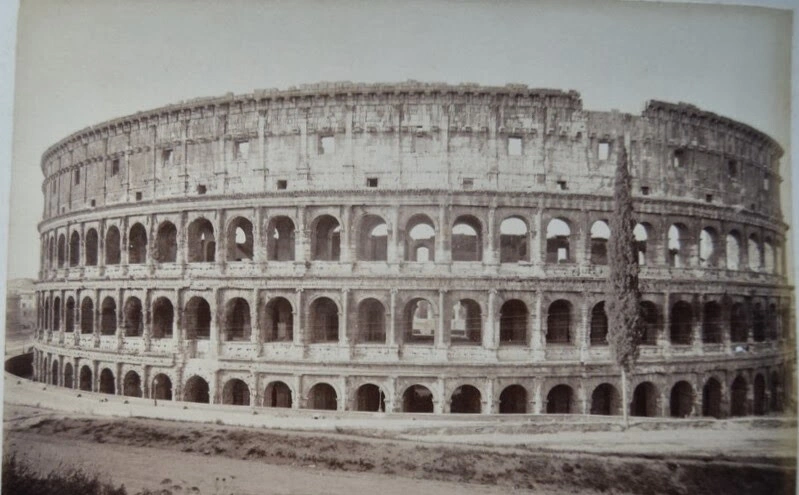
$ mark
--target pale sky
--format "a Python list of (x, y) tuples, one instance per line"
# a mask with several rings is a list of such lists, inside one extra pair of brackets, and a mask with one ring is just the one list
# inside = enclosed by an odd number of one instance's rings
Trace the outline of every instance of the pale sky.
[(409, 80), (490, 84), (523, 83), (531, 86), (578, 90), (585, 109), (640, 113), (648, 99), (683, 101), (751, 125), (775, 138), (787, 151), (783, 161), (783, 212), (790, 223), (789, 176), (791, 15), (789, 11), (727, 6), (658, 4), (643, 2), (470, 2), (438, 1), (385, 3), (361, 1), (328, 2), (185, 1), (25, 0), (19, 10), (8, 277), (37, 277), (40, 243), (36, 226), (42, 215), (40, 156), (46, 148), (75, 131), (110, 119), (182, 100), (323, 81), (395, 82)]

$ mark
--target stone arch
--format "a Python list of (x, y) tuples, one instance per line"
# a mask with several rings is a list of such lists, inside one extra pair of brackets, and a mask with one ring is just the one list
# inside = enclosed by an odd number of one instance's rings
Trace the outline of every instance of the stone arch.
[(81, 247), (80, 235), (77, 231), (73, 231), (70, 236), (69, 253), (69, 267), (77, 267), (80, 263), (80, 245)]
[(405, 256), (405, 261), (426, 262), (435, 260), (435, 248), (436, 232), (435, 225), (431, 219), (425, 215), (421, 214), (417, 214), (410, 218), (406, 225), (406, 229)]
[(737, 230), (731, 230), (726, 237), (726, 268), (730, 270), (739, 270), (741, 265), (741, 236)]
[(374, 298), (366, 298), (358, 303), (358, 318), (357, 339), (361, 342), (385, 342), (386, 338), (386, 311), (384, 306), (381, 302)]
[(729, 327), (731, 342), (736, 343), (742, 343), (747, 341), (748, 335), (747, 320), (743, 303), (733, 303), (730, 309), (730, 327)]
[(605, 311), (605, 305), (604, 300), (594, 305), (591, 313), (590, 328), (590, 344), (595, 346), (598, 345), (607, 345), (608, 327), (608, 322), (607, 315)]
[(409, 413), (434, 413), (434, 397), (431, 391), (427, 387), (417, 384), (408, 387), (402, 394), (402, 411)]
[(570, 246), (571, 227), (569, 223), (566, 219), (558, 218), (554, 218), (549, 221), (546, 230), (546, 246), (545, 259), (546, 263), (564, 263), (573, 261)]
[(100, 374), (99, 392), (102, 393), (113, 395), (116, 393), (116, 386), (115, 381), (114, 374), (111, 370), (107, 368), (103, 368)]
[(700, 233), (699, 238), (699, 264), (703, 267), (715, 267), (718, 263), (718, 232), (712, 227), (704, 227)]
[(482, 397), (479, 389), (471, 385), (463, 385), (456, 388), (453, 392), (450, 398), (450, 413), (475, 414), (480, 414), (482, 410)]
[(775, 273), (775, 251), (772, 239), (770, 237), (766, 237), (763, 243), (763, 268), (766, 273)]
[(722, 400), (722, 388), (720, 382), (712, 376), (706, 382), (703, 388), (703, 397), (702, 404), (703, 408), (702, 415), (708, 417), (721, 418), (722, 416), (721, 404)]
[(668, 241), (668, 263), (670, 267), (680, 268), (688, 266), (690, 249), (689, 242), (689, 236), (687, 227), (681, 223), (674, 223), (669, 228), (667, 237)]
[(702, 341), (705, 343), (722, 343), (722, 309), (720, 304), (714, 301), (709, 301), (704, 304), (703, 308)]
[(526, 389), (522, 386), (518, 384), (514, 384), (504, 388), (500, 394), (499, 399), (499, 414), (523, 414), (527, 413), (528, 399), (528, 394)]
[(264, 393), (264, 407), (285, 408), (291, 408), (293, 404), (292, 396), (292, 392), (289, 386), (285, 383), (281, 381), (272, 381), (266, 387)]
[(117, 227), (112, 225), (108, 229), (105, 236), (105, 265), (118, 265), (121, 261), (121, 238), (119, 230)]
[(338, 395), (334, 387), (329, 384), (322, 382), (315, 384), (309, 389), (307, 407), (308, 409), (327, 410), (337, 410), (338, 402)]
[(51, 314), (50, 307), (50, 299), (49, 297), (45, 299), (44, 304), (44, 328), (46, 329), (50, 329)]
[(214, 262), (216, 258), (216, 247), (215, 232), (213, 224), (206, 218), (200, 217), (190, 223), (187, 230), (188, 239), (187, 245), (188, 263), (207, 263)]
[(72, 296), (68, 296), (66, 304), (65, 319), (65, 332), (70, 333), (74, 332), (75, 316), (75, 300)]
[(436, 313), (431, 302), (424, 298), (414, 298), (405, 305), (404, 314), (404, 341), (414, 343), (433, 343), (437, 329), (437, 322)]
[(58, 359), (53, 359), (51, 367), (51, 371), (50, 382), (53, 385), (59, 385), (59, 364)]
[(123, 381), (123, 395), (133, 397), (143, 397), (142, 392), (141, 379), (139, 375), (136, 371), (130, 370), (125, 375)]
[(356, 392), (356, 410), (360, 411), (385, 412), (385, 395), (378, 385), (369, 383), (360, 386)]
[(500, 263), (515, 263), (529, 260), (528, 247), (528, 240), (529, 228), (527, 222), (519, 216), (512, 216), (504, 219), (500, 224)]
[(99, 237), (96, 229), (90, 228), (85, 235), (85, 246), (86, 266), (96, 266), (98, 263)]
[(80, 368), (79, 377), (79, 389), (83, 391), (92, 391), (93, 374), (91, 369), (88, 365), (84, 365)]
[(212, 316), (209, 303), (202, 297), (195, 296), (190, 298), (186, 305), (185, 312), (186, 338), (190, 340), (198, 339), (199, 340), (206, 340), (210, 338), (210, 329)]
[(222, 403), (229, 405), (250, 406), (250, 389), (246, 382), (237, 378), (232, 378), (225, 383), (222, 393)]
[(57, 296), (53, 300), (53, 331), (61, 331), (61, 298)]
[(525, 344), (527, 341), (528, 321), (529, 315), (528, 309), (525, 303), (517, 299), (512, 299), (503, 303), (500, 309), (499, 325), (500, 329), (500, 344)]
[(270, 261), (293, 261), (295, 258), (295, 224), (288, 216), (277, 216), (270, 219), (267, 226), (267, 259)]
[(172, 338), (173, 334), (174, 316), (174, 308), (170, 299), (166, 297), (159, 297), (153, 302), (152, 309), (152, 337), (157, 339), (160, 338)]
[(82, 301), (80, 310), (81, 330), (81, 334), (91, 334), (94, 330), (94, 305), (92, 299), (87, 295)]
[(574, 394), (572, 387), (564, 384), (559, 384), (550, 389), (547, 395), (546, 401), (546, 414), (570, 414), (575, 413)]
[(156, 233), (156, 239), (154, 257), (158, 262), (165, 263), (173, 263), (177, 261), (177, 228), (171, 221), (164, 221), (159, 226)]
[(453, 224), (451, 238), (451, 247), (452, 261), (464, 261), (471, 262), (482, 261), (482, 226), (480, 221), (475, 217), (471, 215), (462, 215), (456, 218)]
[(66, 259), (66, 239), (63, 233), (58, 236), (58, 245), (57, 249), (58, 253), (58, 267), (63, 269)]
[(227, 301), (225, 306), (224, 331), (224, 341), (250, 341), (252, 333), (250, 307), (246, 299), (239, 297), (234, 297)]
[(74, 387), (73, 379), (74, 380), (73, 374), (74, 375), (73, 367), (71, 363), (67, 362), (64, 367), (64, 387), (71, 389)]
[(630, 415), (640, 417), (654, 417), (659, 416), (659, 404), (658, 391), (655, 385), (648, 380), (637, 385), (634, 390), (632, 400), (630, 406)]
[(210, 403), (210, 390), (208, 382), (200, 376), (194, 375), (187, 380), (183, 388), (183, 400), (188, 402), (203, 403)]
[(649, 238), (652, 231), (652, 227), (649, 223), (637, 223), (633, 231), (636, 247), (637, 257), (639, 266), (648, 264), (648, 259), (647, 250)]
[(142, 336), (143, 330), (143, 309), (141, 301), (136, 296), (131, 296), (125, 301), (124, 309), (125, 337), (138, 337)]
[(766, 319), (766, 338), (773, 341), (780, 339), (779, 318), (779, 311), (775, 303), (771, 303), (767, 306)]
[(147, 234), (143, 225), (137, 222), (130, 228), (128, 238), (128, 264), (141, 264), (146, 262), (147, 252)]
[(766, 335), (766, 319), (763, 306), (759, 301), (752, 306), (752, 337), (755, 342), (761, 342), (765, 341)]
[(695, 394), (693, 388), (689, 382), (685, 381), (679, 381), (672, 387), (670, 395), (670, 417), (684, 418), (689, 416), (692, 414), (695, 398)]
[(108, 296), (103, 299), (101, 306), (101, 316), (100, 329), (101, 335), (115, 335), (117, 330), (117, 310), (116, 303), (113, 297)]
[(691, 306), (688, 302), (682, 301), (678, 301), (673, 304), (671, 309), (670, 340), (672, 344), (681, 345), (687, 345), (691, 344), (693, 339), (692, 335), (693, 313)]
[(758, 271), (761, 269), (761, 257), (760, 242), (757, 234), (753, 233), (748, 238), (747, 250), (748, 258), (747, 262), (749, 270)]
[(163, 373), (159, 373), (152, 378), (151, 397), (157, 400), (173, 400), (172, 382), (169, 376)]
[(769, 397), (770, 401), (769, 405), (769, 409), (775, 412), (783, 412), (783, 391), (782, 382), (779, 375), (776, 370), (771, 372), (769, 383), (770, 387), (770, 392)]
[(238, 261), (249, 261), (253, 260), (254, 254), (254, 246), (253, 225), (251, 221), (245, 217), (237, 216), (228, 223), (226, 244), (227, 248), (227, 261), (235, 262)]
[(293, 340), (293, 308), (290, 302), (285, 297), (275, 297), (270, 299), (263, 307), (263, 313), (260, 317), (262, 336), (265, 342), (289, 342)]
[(730, 388), (730, 415), (733, 417), (746, 416), (748, 413), (748, 402), (747, 398), (748, 390), (748, 385), (746, 380), (742, 375), (738, 375), (734, 380)]
[(319, 297), (312, 301), (309, 308), (310, 312), (310, 326), (312, 342), (337, 342), (339, 339), (339, 310), (337, 304), (331, 299), (327, 297)]
[(471, 299), (461, 299), (453, 305), (452, 317), (450, 323), (450, 335), (452, 344), (459, 344), (463, 343), (480, 344), (482, 341), (482, 317), (480, 305), (475, 301)]
[(312, 260), (319, 261), (339, 261), (341, 250), (341, 226), (339, 220), (332, 216), (327, 214), (323, 214), (314, 219), (311, 225), (311, 248)]
[(560, 299), (551, 303), (548, 308), (547, 315), (547, 323), (546, 342), (549, 344), (566, 344), (571, 343), (572, 335), (572, 305), (568, 300)]
[(608, 262), (608, 243), (610, 235), (610, 230), (608, 224), (603, 220), (597, 220), (592, 225), (590, 229), (590, 262), (599, 265), (606, 265)]
[(48, 243), (48, 259), (50, 269), (57, 267), (57, 261), (55, 255), (55, 242), (53, 237), (50, 237)]
[(358, 260), (367, 261), (387, 261), (388, 236), (388, 229), (385, 221), (381, 216), (369, 214), (364, 216), (360, 223), (357, 247)]
[(590, 414), (595, 415), (617, 415), (621, 414), (622, 403), (618, 390), (611, 383), (602, 383), (596, 387), (592, 393), (591, 398)]
[(756, 373), (753, 383), (753, 413), (756, 415), (764, 415), (767, 411), (766, 388), (766, 382), (762, 373)]

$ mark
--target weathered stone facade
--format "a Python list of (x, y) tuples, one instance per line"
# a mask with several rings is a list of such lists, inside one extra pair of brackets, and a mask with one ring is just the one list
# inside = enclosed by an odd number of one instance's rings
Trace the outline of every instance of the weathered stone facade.
[(689, 105), (649, 102), (642, 115), (583, 110), (578, 93), (513, 86), (501, 87), (409, 83), (391, 85), (325, 84), (190, 101), (113, 120), (73, 134), (49, 149), (43, 156), (45, 208), (41, 231), (38, 337), (35, 356), (36, 379), (64, 386), (118, 394), (254, 406), (409, 412), (552, 413), (619, 414), (619, 382), (605, 339), (607, 325), (602, 304), (615, 162), (624, 135), (629, 137), (647, 333), (633, 387), (632, 413), (651, 416), (740, 415), (781, 409), (792, 371), (792, 309), (784, 257), (787, 226), (780, 212), (779, 144), (752, 128)]

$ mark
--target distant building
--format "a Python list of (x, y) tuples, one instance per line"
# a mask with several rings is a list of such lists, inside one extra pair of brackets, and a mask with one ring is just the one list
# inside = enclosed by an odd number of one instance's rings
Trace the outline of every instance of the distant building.
[(33, 279), (13, 279), (8, 282), (6, 298), (6, 330), (10, 331), (35, 328), (37, 315), (36, 296)]

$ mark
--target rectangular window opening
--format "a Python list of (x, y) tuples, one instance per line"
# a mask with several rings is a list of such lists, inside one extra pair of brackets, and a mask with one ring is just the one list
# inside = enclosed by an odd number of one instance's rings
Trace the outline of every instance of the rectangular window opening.
[(711, 203), (713, 200), (713, 195), (711, 194), (706, 194), (705, 198), (706, 202)]
[(557, 181), (557, 183), (559, 190), (566, 190), (568, 189), (566, 181)]
[(519, 137), (508, 137), (508, 155), (513, 156), (521, 156), (522, 152), (522, 139)]
[(679, 149), (674, 151), (673, 156), (673, 166), (676, 168), (683, 168), (685, 164), (685, 150)]
[(728, 175), (733, 178), (737, 177), (738, 169), (737, 162), (734, 160), (729, 160), (727, 165), (728, 169)]
[(367, 187), (374, 188), (378, 187), (378, 178), (367, 178), (366, 183)]
[(136, 201), (138, 201), (142, 200), (142, 193), (137, 191), (135, 195)]
[(80, 184), (80, 171), (78, 168), (74, 173), (74, 184), (76, 185)]
[(641, 189), (641, 194), (644, 196), (648, 196), (650, 193), (650, 188), (647, 186), (642, 186)]
[(96, 205), (96, 200), (92, 199), (90, 205), (91, 203), (91, 207), (95, 207)]
[(610, 143), (607, 141), (600, 141), (598, 147), (598, 159), (603, 162), (609, 158), (610, 148)]
[(201, 195), (202, 195), (206, 194), (207, 190), (207, 186), (202, 184), (201, 184), (197, 186), (197, 193)]
[(168, 166), (172, 165), (173, 155), (173, 150), (171, 149), (166, 149), (162, 151), (162, 165), (164, 166)]
[(287, 180), (277, 180), (277, 182), (276, 186), (278, 190), (286, 190), (287, 188)]
[(331, 134), (326, 136), (321, 136), (319, 146), (319, 154), (331, 154), (335, 153), (335, 138)]
[(111, 172), (111, 176), (115, 176), (118, 175), (119, 171), (119, 167), (120, 163), (119, 159), (116, 159), (112, 161)]
[(474, 179), (472, 178), (463, 178), (462, 181), (462, 185), (463, 189), (472, 189), (474, 185)]
[(249, 152), (249, 145), (250, 145), (249, 141), (236, 141), (235, 144), (234, 151), (235, 155), (235, 159), (247, 159)]

